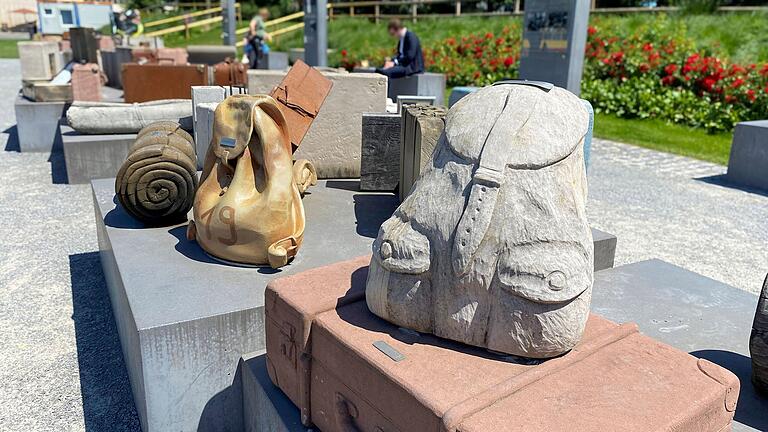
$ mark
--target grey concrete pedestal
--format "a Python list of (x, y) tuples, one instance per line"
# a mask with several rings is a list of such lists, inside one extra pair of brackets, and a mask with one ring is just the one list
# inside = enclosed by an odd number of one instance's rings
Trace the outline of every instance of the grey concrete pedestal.
[(426, 72), (426, 73), (411, 75), (403, 78), (389, 79), (388, 97), (396, 102), (398, 96), (435, 96), (435, 104), (440, 106), (445, 105), (445, 97), (446, 79), (444, 74)]
[[(697, 357), (707, 359), (734, 372), (741, 380), (741, 389), (732, 429), (735, 432), (768, 430), (768, 398), (757, 395), (750, 381), (751, 366), (748, 349), (748, 343), (752, 319), (757, 301), (757, 296), (659, 260), (649, 260), (595, 273), (592, 303), (592, 311), (616, 322), (636, 322), (643, 333)], [(257, 352), (243, 357), (242, 366), (244, 401), (244, 429), (249, 432), (276, 431), (309, 431), (300, 425), (299, 411), (269, 379), (263, 352)]]
[(19, 95), (14, 103), (20, 152), (48, 152), (61, 147), (61, 138), (59, 130), (59, 125), (67, 107), (67, 102), (32, 102)]
[(137, 134), (84, 135), (74, 131), (71, 127), (62, 125), (61, 130), (62, 143), (69, 184), (82, 184), (94, 179), (114, 177), (127, 157), (129, 149), (135, 140)]
[(242, 431), (242, 400), (241, 379), (236, 376), (238, 362), (242, 354), (264, 349), (263, 307), (265, 285), (272, 279), (368, 253), (381, 223), (393, 212), (397, 204), (394, 194), (358, 193), (358, 181), (321, 181), (304, 199), (307, 222), (303, 245), (296, 259), (289, 265), (278, 270), (267, 268), (242, 268), (225, 265), (207, 256), (197, 244), (185, 239), (186, 225), (148, 229), (129, 216), (115, 203), (113, 178), (92, 181), (101, 259), (136, 406), (144, 432), (165, 431)]
[(756, 188), (768, 191), (768, 120), (739, 122), (735, 129), (731, 148), (726, 177), (729, 181), (739, 185)]

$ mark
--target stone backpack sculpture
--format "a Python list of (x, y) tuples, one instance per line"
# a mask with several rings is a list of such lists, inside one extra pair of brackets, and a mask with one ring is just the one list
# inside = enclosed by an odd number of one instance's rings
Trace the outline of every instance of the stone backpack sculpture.
[(371, 312), (397, 325), (500, 352), (531, 358), (548, 358), (568, 352), (581, 338), (588, 317), (593, 279), (593, 246), (585, 212), (587, 188), (582, 144), (588, 128), (589, 115), (579, 98), (565, 90), (545, 83), (511, 81), (487, 87), (460, 100), (448, 113), (445, 131), (438, 142), (430, 165), (392, 217), (383, 224), (375, 241), (366, 289), (366, 301)]
[(291, 143), (287, 124), (277, 102), (270, 96), (233, 95), (224, 100), (216, 109), (214, 116), (213, 137), (205, 159), (202, 175), (193, 206), (194, 220), (190, 222), (187, 235), (190, 240), (195, 239), (210, 254), (221, 259), (237, 263), (256, 265), (269, 265), (275, 268), (285, 265), (297, 253), (302, 241), (305, 224), (305, 217), (301, 196), (310, 185), (316, 183), (317, 178), (312, 164), (305, 160), (293, 161)]

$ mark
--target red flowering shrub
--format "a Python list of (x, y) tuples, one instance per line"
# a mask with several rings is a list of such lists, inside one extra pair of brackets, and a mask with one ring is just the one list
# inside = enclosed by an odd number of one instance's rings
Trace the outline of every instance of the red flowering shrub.
[(597, 27), (589, 27), (586, 49), (585, 73), (582, 82), (582, 97), (589, 99), (597, 110), (624, 117), (657, 118), (712, 130), (730, 130), (737, 121), (764, 118), (768, 112), (768, 66), (729, 64), (705, 51), (696, 51), (692, 42), (681, 35), (666, 31), (663, 17), (656, 26), (640, 29), (629, 38), (606, 37)]
[(435, 46), (424, 50), (426, 68), (432, 71), (444, 73), (449, 86), (466, 85), (486, 85), (502, 79), (516, 77), (522, 31), (518, 24), (502, 29), (500, 36), (489, 32), (482, 35), (468, 34), (459, 39), (453, 38), (448, 38)]
[[(729, 63), (706, 50), (697, 50), (691, 40), (685, 36), (685, 29), (676, 25), (660, 13), (652, 23), (621, 34), (621, 29), (612, 29), (612, 34), (604, 34), (598, 18), (593, 21), (596, 25), (588, 27), (582, 90), (582, 97), (591, 101), (596, 111), (629, 118), (656, 118), (715, 131), (732, 129), (737, 121), (768, 118), (768, 64), (747, 66)], [(471, 85), (483, 86), (506, 78), (517, 78), (522, 32), (519, 23), (513, 22), (499, 34), (487, 33), (450, 37), (424, 49), (425, 65), (428, 70), (445, 74), (448, 86)], [(359, 63), (359, 59), (342, 49), (340, 65), (350, 70)], [(381, 49), (358, 58), (382, 59), (392, 55), (391, 51)]]

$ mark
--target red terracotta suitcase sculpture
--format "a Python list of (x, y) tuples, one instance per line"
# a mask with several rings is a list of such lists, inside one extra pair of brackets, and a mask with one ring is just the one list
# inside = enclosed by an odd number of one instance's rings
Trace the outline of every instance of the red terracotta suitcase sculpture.
[(94, 63), (86, 64), (75, 64), (73, 68), (71, 79), (72, 95), (74, 101), (87, 101), (98, 102), (102, 100), (101, 91), (103, 80), (103, 76), (98, 65)]
[(739, 393), (739, 381), (731, 372), (703, 359), (699, 359), (639, 333), (635, 324), (618, 325), (593, 314), (589, 319), (583, 340), (567, 355), (545, 361), (531, 361), (492, 353), (432, 336), (399, 329), (368, 312), (364, 296), (369, 257), (362, 257), (272, 281), (266, 291), (266, 321), (267, 365), (270, 378), (300, 408), (302, 422), (327, 432), (338, 431), (627, 431), (722, 432), (729, 430)]

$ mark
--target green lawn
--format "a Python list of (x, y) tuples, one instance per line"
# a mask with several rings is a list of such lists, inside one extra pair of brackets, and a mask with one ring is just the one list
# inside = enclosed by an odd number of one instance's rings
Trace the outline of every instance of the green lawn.
[(728, 161), (732, 136), (726, 133), (714, 134), (708, 134), (703, 130), (677, 125), (669, 124), (662, 121), (650, 119), (622, 119), (611, 115), (596, 114), (594, 135), (598, 137), (695, 158), (725, 165)]
[(20, 42), (17, 40), (0, 40), (0, 58), (18, 58), (17, 42)]

